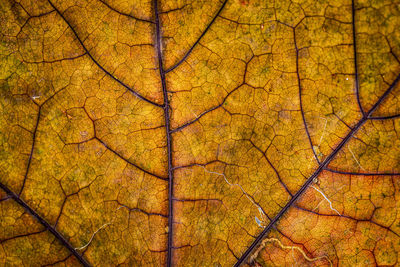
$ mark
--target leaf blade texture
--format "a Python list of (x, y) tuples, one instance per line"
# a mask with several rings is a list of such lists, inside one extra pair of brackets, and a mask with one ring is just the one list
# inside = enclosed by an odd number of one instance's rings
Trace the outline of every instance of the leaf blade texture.
[(0, 172), (0, 265), (11, 266), (31, 265), (90, 266), (104, 265), (149, 266), (281, 266), (297, 264), (309, 266), (345, 266), (396, 265), (399, 257), (399, 206), (398, 202), (400, 166), (399, 116), (400, 44), (400, 3), (396, 1), (263, 1), (241, 0), (209, 1), (66, 1), (7, 1), (0, 2), (1, 39)]

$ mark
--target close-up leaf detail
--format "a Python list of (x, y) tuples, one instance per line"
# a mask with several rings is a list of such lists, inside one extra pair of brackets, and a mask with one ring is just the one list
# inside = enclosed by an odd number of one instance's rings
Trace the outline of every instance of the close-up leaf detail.
[(399, 266), (400, 257), (400, 0), (278, 0), (130, 0), (0, 0), (0, 266)]

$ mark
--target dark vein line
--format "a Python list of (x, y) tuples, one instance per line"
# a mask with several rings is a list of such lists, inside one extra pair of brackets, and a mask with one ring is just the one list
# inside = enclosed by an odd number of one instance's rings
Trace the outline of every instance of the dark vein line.
[(213, 111), (222, 106), (222, 104), (220, 104), (216, 106), (206, 111), (205, 111), (198, 116), (196, 116), (196, 118), (192, 120), (187, 122), (180, 126), (176, 128), (171, 130), (171, 133), (179, 132), (180, 131), (192, 124), (200, 120), (200, 118), (209, 113)]
[(349, 125), (341, 118), (335, 113), (333, 113), (334, 116), (347, 127), (350, 129), (351, 129), (353, 128)]
[[(38, 105), (34, 100), (34, 103), (39, 107), (38, 111), (37, 118), (34, 130), (32, 134), (33, 141), (32, 142), (31, 150), (29, 156), (27, 165), (26, 170), (21, 188), (18, 194), (20, 196), (24, 188), (29, 172), (33, 155), (34, 150), (36, 142), (36, 138), (37, 130), (38, 128), (41, 115), (41, 111), (43, 106), (60, 92), (64, 90), (66, 88), (64, 87), (63, 87), (45, 100), (42, 104)], [(30, 132), (29, 130), (26, 131)]]
[(183, 245), (175, 247), (172, 248), (175, 249), (176, 249), (176, 250), (188, 247), (193, 247), (198, 246), (198, 244), (194, 245), (186, 244), (188, 245)]
[(298, 199), (313, 182), (313, 179), (319, 175), (328, 165), (343, 147), (353, 136), (369, 118), (377, 108), (390, 93), (394, 88), (400, 79), (400, 73), (393, 82), (385, 92), (378, 100), (374, 105), (357, 123), (354, 127), (337, 146), (325, 159), (319, 166), (316, 170), (306, 181), (302, 186), (290, 200), (279, 212), (257, 237), (244, 253), (234, 266), (239, 267), (247, 258), (256, 246), (262, 241), (264, 237), (271, 229), (275, 224)]
[[(236, 186), (240, 187), (241, 190), (243, 195), (244, 195), (256, 206), (260, 209), (262, 210), (263, 214), (267, 216), (270, 219), (269, 215), (267, 214), (260, 204), (260, 203), (255, 200), (253, 196), (245, 191), (243, 187), (239, 184), (231, 184), (226, 178), (224, 173), (220, 173), (212, 172), (208, 171), (205, 167), (207, 165), (212, 163), (210, 162), (211, 163), (202, 164), (198, 164), (196, 163), (185, 166), (183, 168), (191, 167), (196, 166), (200, 166), (204, 168), (206, 172), (208, 172), (216, 174), (220, 176), (223, 176), (226, 182), (231, 186)], [(174, 198), (174, 201), (178, 200)], [(218, 161), (212, 161), (215, 162), (220, 162)], [(177, 201), (181, 201), (183, 200), (179, 200)], [(221, 202), (223, 203), (222, 200)], [(181, 166), (180, 168), (182, 168)], [(204, 200), (203, 198), (202, 200)]]
[(400, 116), (400, 114), (395, 114), (397, 115), (381, 116), (372, 116), (368, 118), (371, 120), (385, 120), (399, 118)]
[(18, 238), (27, 237), (38, 234), (42, 233), (46, 231), (46, 229), (44, 229), (42, 230), (30, 233), (23, 234), (17, 235), (3, 239), (0, 240), (0, 244), (4, 243), (10, 240), (16, 239)]
[(179, 202), (191, 202), (206, 201), (206, 202), (211, 201), (215, 201), (220, 203), (224, 203), (223, 202), (221, 199), (209, 198), (211, 199), (203, 198), (194, 199), (182, 198), (175, 198), (172, 200)]
[(234, 251), (230, 248), (228, 243), (225, 241), (226, 242), (226, 246), (227, 246), (229, 252), (238, 260), (240, 258), (236, 255), (235, 255)]
[(90, 265), (75, 249), (67, 240), (64, 236), (60, 233), (42, 217), (35, 211), (25, 202), (16, 194), (12, 191), (5, 185), (0, 182), (0, 188), (5, 191), (8, 195), (34, 217), (36, 218), (39, 223), (40, 223), (58, 239), (75, 257), (79, 260), (82, 265), (89, 267)]
[(29, 16), (30, 17), (26, 19), (22, 26), (21, 26), (19, 31), (16, 36), (18, 36), (22, 31), (27, 24), (31, 19), (38, 18), (43, 17), (41, 16), (46, 16), (56, 11), (54, 10), (53, 10), (36, 15), (31, 16), (23, 7), (21, 4), (19, 4)]
[(355, 0), (352, 0), (352, 27), (353, 43), (354, 63), (355, 80), (356, 86), (356, 95), (357, 101), (360, 111), (364, 117), (365, 113), (365, 112), (362, 106), (359, 91), (359, 81), (358, 66), (357, 53), (357, 49), (356, 42), (357, 44), (356, 36), (355, 17)]
[(239, 165), (234, 164), (230, 164), (217, 159), (216, 160), (212, 160), (206, 163), (191, 163), (186, 165), (176, 166), (175, 165), (174, 170), (176, 170), (184, 168), (190, 168), (196, 166), (200, 166), (204, 167), (210, 164), (216, 163), (220, 163), (226, 165), (237, 166)]
[[(60, 219), (64, 209), (66, 203), (69, 196), (67, 196), (62, 186), (61, 187), (61, 188), (65, 196), (63, 200), (63, 203), (61, 205), (60, 210), (57, 217), (55, 222), (54, 226), (56, 229), (59, 221), (59, 219)], [(74, 195), (76, 194), (72, 194), (70, 195)], [(76, 195), (78, 194), (77, 192)]]
[(113, 153), (121, 159), (123, 160), (130, 165), (131, 165), (138, 169), (147, 174), (163, 180), (168, 180), (167, 178), (157, 175), (151, 172), (146, 170), (130, 161), (124, 157), (119, 153), (113, 149), (109, 147), (106, 143), (97, 137), (94, 137), (94, 139), (95, 139), (101, 143), (105, 148)]
[(306, 133), (313, 153), (316, 160), (319, 165), (320, 161), (315, 151), (308, 128), (308, 126), (305, 117), (305, 113), (303, 108), (302, 93), (302, 88), (300, 75), (299, 70), (299, 51), (296, 40), (296, 30), (297, 29), (293, 28), (293, 34), (294, 42), (296, 53), (296, 72), (298, 85), (299, 91), (300, 113), (301, 112), (303, 122)]
[(350, 172), (343, 171), (331, 169), (332, 168), (325, 168), (325, 170), (330, 172), (347, 175), (352, 175), (369, 176), (395, 176), (400, 175), (400, 173), (368, 173)]
[(130, 208), (126, 207), (128, 208), (130, 212), (135, 211), (137, 211), (147, 215), (148, 216), (158, 216), (166, 218), (169, 216), (160, 213), (150, 212), (145, 211), (145, 210), (138, 208)]
[(119, 207), (116, 209), (118, 210), (121, 208), (125, 208), (130, 212), (134, 212), (134, 211), (143, 213), (144, 214), (148, 216), (158, 216), (162, 217), (167, 218), (168, 216), (164, 214), (155, 212), (149, 212), (140, 208), (132, 208), (124, 204), (117, 200), (107, 200), (103, 202), (116, 202)]
[(92, 61), (104, 72), (111, 78), (117, 82), (128, 90), (137, 97), (142, 100), (153, 105), (158, 107), (162, 107), (163, 106), (146, 98), (141, 95), (126, 84), (117, 78), (98, 63), (94, 58), (86, 47), (81, 39), (75, 30), (70, 23), (64, 16), (53, 4), (50, 0), (48, 0), (49, 4), (54, 8), (59, 15), (64, 21), (74, 34), (76, 38)]
[(5, 201), (11, 198), (10, 196), (6, 195), (6, 196), (0, 199), (0, 203), (1, 202)]
[(36, 142), (36, 136), (39, 123), (41, 114), (41, 110), (42, 106), (39, 106), (36, 123), (32, 136), (33, 139), (31, 148), (30, 152), (26, 169), (22, 185), (18, 195), (21, 195), (22, 192), (25, 186), (25, 185), (29, 172), (33, 156), (33, 154)]
[(139, 18), (129, 14), (121, 12), (122, 11), (119, 11), (113, 7), (103, 0), (98, 0), (110, 9), (115, 12), (123, 16), (124, 16), (140, 21), (154, 24), (156, 22), (154, 22), (150, 20)]
[(281, 235), (287, 239), (293, 244), (299, 246), (301, 246), (303, 250), (309, 254), (307, 255), (312, 255), (312, 253), (308, 251), (307, 247), (305, 247), (305, 245), (301, 243), (295, 241), (290, 237), (288, 236), (280, 230), (276, 228), (274, 229)]
[(172, 12), (179, 11), (185, 8), (188, 4), (184, 4), (183, 6), (176, 8), (165, 11), (160, 12), (160, 14), (167, 14)]
[(210, 109), (203, 112), (194, 119), (185, 123), (182, 125), (176, 128), (171, 130), (171, 133), (174, 133), (180, 131), (190, 125), (198, 121), (205, 115), (221, 107), (226, 101), (231, 94), (241, 87), (244, 83), (242, 83), (227, 94), (224, 98), (221, 103), (216, 106), (215, 106)]
[(68, 256), (63, 259), (56, 261), (55, 262), (44, 265), (40, 266), (42, 267), (53, 266), (55, 266), (60, 263), (67, 261), (71, 256), (71, 254), (68, 255)]
[(29, 16), (29, 19), (28, 17), (27, 21), (34, 18), (39, 18), (45, 16), (46, 16), (56, 11), (53, 10), (47, 11), (48, 12), (41, 13), (37, 15), (30, 15), (21, 4), (19, 4)]
[(222, 11), (227, 2), (227, 0), (225, 0), (216, 14), (207, 26), (206, 28), (195, 42), (189, 49), (186, 53), (181, 60), (171, 67), (164, 71), (167, 73), (173, 70), (183, 63), (191, 53), (192, 51), (197, 45), (205, 34), (207, 33), (211, 26)]
[(295, 205), (294, 207), (300, 210), (317, 215), (317, 216), (332, 217), (339, 217), (348, 219), (353, 220), (359, 222), (368, 222), (376, 225), (386, 230), (391, 232), (397, 236), (400, 237), (400, 235), (388, 227), (380, 224), (370, 219), (357, 219), (347, 215), (328, 214), (324, 214), (314, 211), (308, 209)]
[(221, 15), (222, 16), (218, 16), (222, 19), (238, 25), (254, 26), (260, 26), (263, 24), (261, 23), (249, 23), (239, 22), (234, 20)]
[(313, 255), (304, 244), (294, 241), (291, 237), (288, 236), (278, 229), (276, 228), (275, 230), (281, 235), (290, 241), (292, 244), (297, 246), (301, 248), (306, 254), (307, 255), (311, 255), (309, 256), (314, 257)]
[(253, 147), (261, 153), (268, 163), (275, 173), (280, 183), (284, 188), (288, 194), (292, 197), (293, 195), (288, 188), (281, 178), (280, 174), (279, 173), (275, 167), (272, 163), (267, 156), (265, 152), (264, 152), (249, 139), (248, 141), (252, 144)]
[(174, 200), (174, 189), (173, 184), (174, 180), (173, 174), (172, 151), (172, 142), (170, 120), (170, 110), (167, 87), (166, 83), (165, 72), (163, 65), (163, 60), (161, 44), (161, 26), (159, 16), (158, 4), (158, 0), (153, 0), (154, 9), (156, 26), (156, 46), (159, 69), (160, 79), (161, 79), (164, 102), (163, 108), (164, 110), (164, 116), (166, 133), (168, 165), (168, 204), (169, 208), (168, 215), (168, 233), (167, 256), (167, 267), (172, 267), (173, 233), (173, 229), (174, 215), (173, 210)]
[(386, 98), (392, 91), (398, 82), (399, 82), (400, 78), (400, 73), (385, 92), (378, 100), (368, 112), (364, 117), (368, 118), (366, 119), (371, 119), (373, 113), (378, 107)]
[(74, 60), (84, 56), (86, 55), (86, 52), (79, 55), (71, 57), (58, 59), (52, 60), (33, 61), (29, 61), (23, 60), (24, 63), (31, 64), (44, 64), (42, 63), (50, 64), (58, 62)]

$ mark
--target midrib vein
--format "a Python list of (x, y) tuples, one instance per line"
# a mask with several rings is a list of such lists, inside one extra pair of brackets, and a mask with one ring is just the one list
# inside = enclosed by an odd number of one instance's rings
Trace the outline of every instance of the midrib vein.
[(162, 87), (164, 102), (163, 106), (166, 134), (167, 149), (168, 171), (168, 229), (167, 254), (167, 261), (166, 265), (169, 267), (172, 265), (173, 231), (173, 220), (174, 216), (173, 209), (173, 176), (172, 153), (172, 140), (170, 124), (170, 109), (167, 89), (165, 77), (165, 71), (163, 65), (163, 58), (161, 44), (161, 28), (159, 16), (158, 4), (158, 0), (153, 0), (154, 10), (155, 14), (156, 42), (156, 49), (158, 61), (158, 65), (159, 71)]

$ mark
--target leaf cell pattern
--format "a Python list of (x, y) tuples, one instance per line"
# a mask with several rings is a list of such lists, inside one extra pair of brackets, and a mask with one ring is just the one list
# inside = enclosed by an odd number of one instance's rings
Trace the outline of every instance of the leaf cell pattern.
[(400, 65), (400, 2), (381, 0), (300, 1), (224, 0), (217, 1), (27, 0), (0, 1), (1, 112), (0, 119), (0, 266), (77, 266), (115, 265), (138, 266), (282, 266), (296, 264), (315, 266), (396, 266), (400, 256), (400, 181), (399, 95)]

